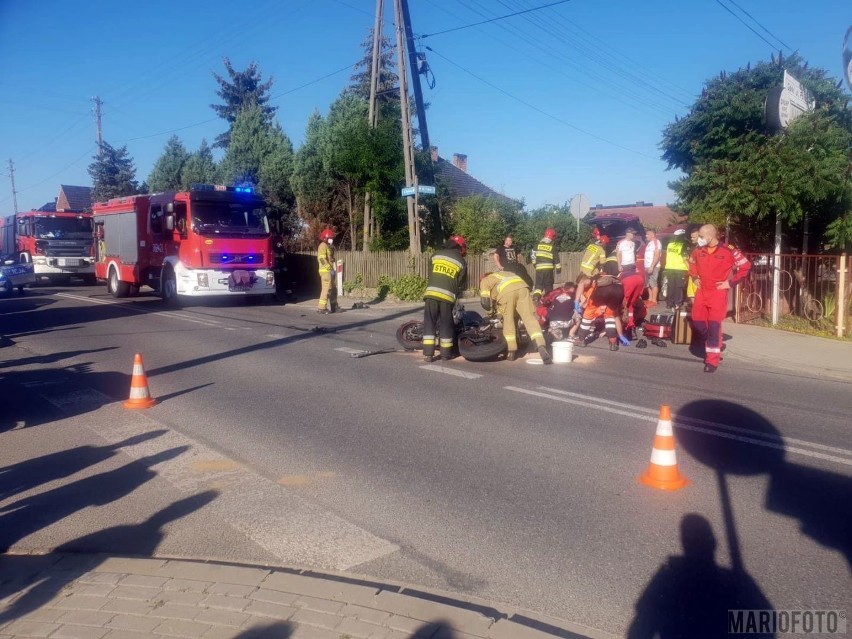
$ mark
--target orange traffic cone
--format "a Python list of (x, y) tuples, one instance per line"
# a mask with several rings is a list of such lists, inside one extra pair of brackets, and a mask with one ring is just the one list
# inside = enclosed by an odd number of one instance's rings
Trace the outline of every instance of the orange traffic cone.
[(156, 400), (151, 397), (141, 355), (137, 353), (134, 357), (134, 361), (129, 398), (123, 405), (126, 409), (142, 409), (151, 407), (156, 404)]
[(677, 465), (670, 407), (662, 404), (656, 431), (649, 468), (637, 479), (640, 483), (655, 488), (666, 490), (679, 490), (690, 482), (679, 473)]

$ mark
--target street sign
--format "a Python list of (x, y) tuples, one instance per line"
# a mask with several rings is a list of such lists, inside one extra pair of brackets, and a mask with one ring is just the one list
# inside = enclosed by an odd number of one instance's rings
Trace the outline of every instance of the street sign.
[(401, 197), (409, 197), (415, 195), (415, 192), (422, 195), (436, 195), (436, 187), (429, 185), (417, 185), (416, 189), (412, 186), (406, 186), (401, 189)]

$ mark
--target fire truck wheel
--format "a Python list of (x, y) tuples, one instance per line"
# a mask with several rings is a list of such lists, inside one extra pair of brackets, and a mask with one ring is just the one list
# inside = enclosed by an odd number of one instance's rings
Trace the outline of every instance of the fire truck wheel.
[(108, 282), (108, 291), (114, 298), (122, 298), (127, 296), (129, 289), (129, 284), (120, 280), (119, 281), (117, 269), (113, 268), (109, 271)]
[(179, 301), (177, 291), (176, 278), (173, 270), (169, 267), (163, 269), (163, 272), (161, 278), (161, 296), (165, 304), (172, 306), (177, 306)]

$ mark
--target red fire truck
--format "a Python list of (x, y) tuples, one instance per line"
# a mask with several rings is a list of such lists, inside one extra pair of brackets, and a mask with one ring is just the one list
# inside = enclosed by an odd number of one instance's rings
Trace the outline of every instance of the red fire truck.
[(245, 296), (273, 295), (275, 291), (272, 244), (264, 201), (249, 187), (232, 187), (196, 184), (188, 191), (121, 197), (93, 205), (97, 279), (106, 280), (108, 291), (116, 298), (138, 293), (140, 286), (146, 285), (158, 292), (167, 303), (175, 304), (183, 297), (240, 295)]
[(10, 255), (17, 255), (20, 262), (33, 262), (36, 279), (47, 279), (56, 284), (67, 284), (72, 277), (80, 277), (93, 284), (95, 280), (94, 259), (92, 251), (92, 215), (87, 213), (28, 211), (0, 218), (0, 252)]

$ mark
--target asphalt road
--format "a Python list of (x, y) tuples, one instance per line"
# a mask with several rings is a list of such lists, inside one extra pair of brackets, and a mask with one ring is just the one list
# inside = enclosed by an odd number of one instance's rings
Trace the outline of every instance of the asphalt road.
[[(219, 555), (228, 559), (265, 560), (337, 568), (514, 603), (620, 635), (643, 636), (662, 618), (690, 614), (694, 624), (711, 610), (714, 624), (729, 609), (849, 608), (852, 537), (849, 505), (852, 501), (852, 396), (848, 384), (815, 380), (802, 373), (769, 370), (727, 357), (719, 373), (707, 376), (685, 347), (609, 350), (593, 344), (571, 365), (539, 366), (534, 355), (517, 362), (423, 364), (418, 354), (399, 352), (352, 359), (351, 352), (396, 346), (393, 331), (404, 319), (419, 315), (415, 306), (383, 306), (320, 317), (311, 305), (259, 306), (232, 300), (165, 311), (154, 296), (114, 301), (99, 286), (35, 290), (25, 297), (0, 301), (0, 331), (15, 342), (0, 350), (0, 389), (14, 395), (0, 429), (52, 424), (60, 408), (96, 425), (108, 442), (165, 427), (173, 448), (198, 446), (219, 465), (217, 513), (243, 535), (222, 534)], [(647, 467), (659, 408), (665, 402), (675, 414), (680, 469), (692, 481), (686, 489), (669, 494), (639, 485), (635, 478)], [(107, 401), (126, 398), (133, 352), (142, 353), (157, 406), (132, 419)], [(12, 547), (31, 551), (63, 540), (61, 525), (17, 538)], [(179, 493), (211, 487), (165, 465), (160, 472)], [(171, 554), (193, 554), (190, 536), (169, 547)], [(164, 455), (163, 438), (157, 449), (141, 446), (135, 455)], [(205, 540), (204, 554), (216, 552), (216, 540)], [(250, 474), (227, 475), (229, 462)], [(3, 363), (12, 347), (16, 360)]]

